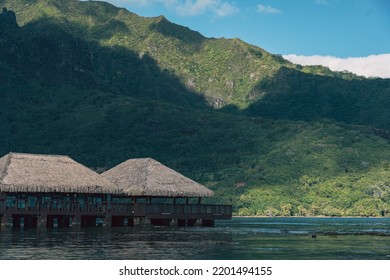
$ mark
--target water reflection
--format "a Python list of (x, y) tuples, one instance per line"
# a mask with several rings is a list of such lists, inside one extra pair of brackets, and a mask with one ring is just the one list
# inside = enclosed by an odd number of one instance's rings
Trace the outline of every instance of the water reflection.
[[(31, 229), (19, 230), (4, 228), (0, 231), (0, 259), (152, 259), (390, 259), (390, 219), (360, 219), (272, 218), (237, 218), (230, 221), (218, 222), (214, 228), (141, 227), (119, 228), (105, 228)], [(318, 238), (311, 238), (314, 234)]]

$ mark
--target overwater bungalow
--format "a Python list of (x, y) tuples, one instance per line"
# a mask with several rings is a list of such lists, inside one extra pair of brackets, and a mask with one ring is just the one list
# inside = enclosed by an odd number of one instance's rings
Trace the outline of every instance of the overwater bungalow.
[(168, 225), (172, 223), (182, 226), (192, 226), (196, 223), (200, 223), (204, 226), (213, 226), (216, 219), (230, 219), (232, 210), (230, 205), (213, 205), (201, 204), (201, 199), (205, 197), (210, 197), (215, 194), (204, 186), (188, 178), (153, 159), (149, 158), (143, 158), (139, 159), (130, 159), (103, 173), (101, 175), (109, 180), (119, 187), (122, 191), (124, 196), (130, 199), (135, 206), (141, 207), (141, 209), (137, 209), (136, 217), (146, 217), (153, 225)]
[(106, 207), (112, 195), (120, 193), (120, 189), (111, 182), (88, 168), (65, 156), (10, 153), (0, 159), (0, 212), (1, 224), (11, 224), (15, 227), (25, 226), (34, 228), (38, 224), (44, 224), (48, 226), (57, 226), (66, 227), (79, 224), (85, 226), (93, 224), (97, 218), (101, 219), (105, 218)]
[(209, 205), (201, 204), (201, 198), (211, 196), (212, 192), (203, 186), (187, 178), (152, 159), (137, 159), (127, 161), (100, 175), (88, 168), (66, 156), (10, 153), (0, 159), (0, 219), (1, 225), (11, 225), (15, 227), (36, 227), (40, 225), (51, 227), (90, 226), (104, 225), (119, 226), (129, 226), (148, 223), (159, 225), (176, 224), (180, 226), (192, 226), (196, 223), (211, 227), (216, 219), (231, 219), (231, 205)]

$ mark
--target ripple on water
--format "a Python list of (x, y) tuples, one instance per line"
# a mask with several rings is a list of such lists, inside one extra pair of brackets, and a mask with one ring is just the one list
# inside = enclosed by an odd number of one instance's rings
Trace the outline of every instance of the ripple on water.
[[(0, 236), (0, 259), (389, 259), (390, 241), (390, 219), (384, 219), (380, 221), (370, 219), (354, 220), (303, 218), (297, 219), (267, 218), (239, 219), (217, 222), (214, 228), (141, 227), (125, 228), (86, 228), (22, 230), (1, 229)], [(313, 233), (318, 238), (312, 238)]]

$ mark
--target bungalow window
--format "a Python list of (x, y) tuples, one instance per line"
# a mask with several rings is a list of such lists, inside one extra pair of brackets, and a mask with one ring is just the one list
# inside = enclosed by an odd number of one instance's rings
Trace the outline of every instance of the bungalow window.
[(7, 195), (6, 198), (6, 209), (11, 209), (15, 207), (16, 197), (15, 195)]
[(58, 207), (58, 201), (57, 200), (53, 200), (51, 204), (51, 209), (57, 209)]
[(17, 202), (17, 208), (20, 209), (25, 209), (26, 207), (26, 201), (24, 200), (19, 199)]
[(28, 208), (31, 209), (36, 209), (37, 201), (37, 197), (33, 196), (29, 196), (28, 199)]
[(84, 209), (85, 207), (85, 200), (83, 196), (79, 196), (79, 194), (76, 199), (77, 203), (78, 201), (79, 207), (80, 209)]
[(41, 202), (41, 208), (46, 209), (47, 209), (50, 203), (51, 199), (51, 197), (49, 196), (43, 196)]
[(137, 198), (137, 203), (147, 203), (147, 199), (145, 198)]

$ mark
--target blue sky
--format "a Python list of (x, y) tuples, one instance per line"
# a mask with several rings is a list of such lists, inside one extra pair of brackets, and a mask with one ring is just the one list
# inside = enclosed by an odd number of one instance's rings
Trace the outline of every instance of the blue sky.
[[(261, 47), (270, 52), (276, 54), (288, 55), (293, 54), (290, 58), (305, 58), (305, 64), (311, 58), (315, 60), (320, 56), (322, 65), (325, 58), (340, 58), (344, 59), (354, 57), (370, 57), (370, 61), (376, 65), (380, 72), (387, 71), (390, 78), (390, 0), (384, 0), (109, 0), (112, 4), (125, 8), (142, 16), (153, 16), (164, 15), (171, 21), (188, 27), (199, 32), (208, 37), (223, 37), (230, 38), (237, 37), (251, 44)], [(377, 63), (382, 63), (381, 69)]]

